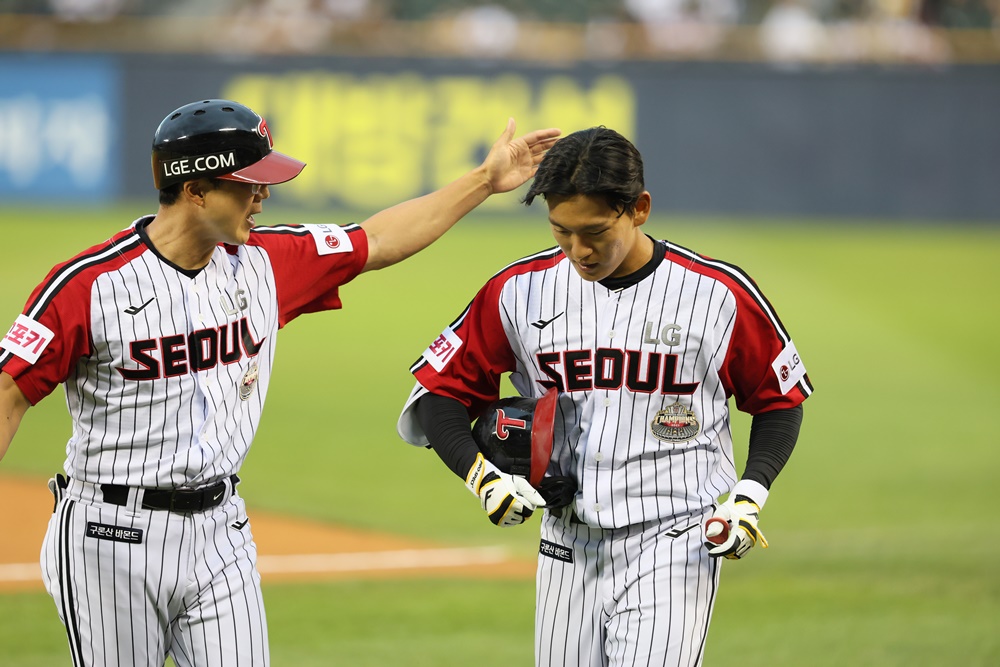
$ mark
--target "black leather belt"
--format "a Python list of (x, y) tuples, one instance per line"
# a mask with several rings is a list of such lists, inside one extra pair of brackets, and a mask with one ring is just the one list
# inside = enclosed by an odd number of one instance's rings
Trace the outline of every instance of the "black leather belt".
[[(180, 512), (193, 512), (206, 510), (220, 505), (226, 495), (226, 482), (222, 481), (212, 485), (196, 489), (179, 489), (175, 490), (159, 489), (145, 489), (142, 502), (142, 508)], [(121, 506), (127, 505), (130, 487), (111, 484), (100, 484), (105, 502)], [(229, 478), (234, 489), (240, 480), (236, 474)]]

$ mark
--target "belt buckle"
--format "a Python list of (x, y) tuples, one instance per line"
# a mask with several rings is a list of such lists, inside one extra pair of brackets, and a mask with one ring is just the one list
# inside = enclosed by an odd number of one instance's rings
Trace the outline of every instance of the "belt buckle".
[[(168, 511), (175, 512), (188, 512), (201, 511), (204, 507), (204, 492), (175, 490), (170, 493), (168, 507)], [(193, 499), (198, 498), (197, 506)]]

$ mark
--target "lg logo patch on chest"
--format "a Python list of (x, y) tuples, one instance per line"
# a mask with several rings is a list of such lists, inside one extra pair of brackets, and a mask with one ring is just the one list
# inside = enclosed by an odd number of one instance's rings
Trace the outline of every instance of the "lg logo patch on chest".
[(92, 538), (134, 544), (142, 544), (143, 533), (143, 529), (128, 528), (91, 522), (87, 522), (86, 536)]

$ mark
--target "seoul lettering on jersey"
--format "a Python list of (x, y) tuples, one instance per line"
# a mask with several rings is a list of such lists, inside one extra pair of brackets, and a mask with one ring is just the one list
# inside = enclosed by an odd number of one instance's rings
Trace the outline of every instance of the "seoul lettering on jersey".
[[(174, 377), (213, 368), (220, 362), (227, 364), (239, 361), (245, 352), (247, 357), (256, 357), (267, 337), (254, 342), (246, 316), (237, 322), (216, 327), (197, 330), (188, 335), (178, 334), (130, 342), (129, 347), (131, 358), (141, 367), (136, 369), (115, 367), (124, 379), (139, 381), (160, 379), (164, 377)], [(159, 349), (159, 360), (150, 354)]]
[(658, 390), (663, 394), (693, 394), (700, 382), (681, 383), (677, 381), (678, 355), (606, 347), (593, 350), (579, 350), (540, 353), (536, 355), (538, 370), (550, 380), (539, 380), (539, 385), (546, 388), (555, 387), (561, 392), (590, 391), (594, 389), (617, 390), (623, 387), (636, 393), (651, 393)]
[[(661, 394), (680, 395), (694, 394), (700, 382), (681, 383), (677, 381), (678, 355), (607, 347), (596, 349), (538, 353), (536, 357), (539, 371), (551, 380), (538, 381), (546, 389), (554, 387), (562, 392), (585, 391), (596, 389), (617, 390), (623, 387), (633, 392), (650, 393), (659, 389)], [(646, 320), (642, 334), (642, 343), (676, 346), (680, 343), (682, 327), (672, 322), (661, 327)]]

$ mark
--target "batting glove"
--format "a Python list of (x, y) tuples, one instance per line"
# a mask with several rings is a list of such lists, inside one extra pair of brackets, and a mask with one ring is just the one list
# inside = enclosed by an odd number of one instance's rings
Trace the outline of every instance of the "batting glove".
[(574, 477), (568, 476), (544, 476), (537, 488), (539, 492), (545, 500), (545, 507), (550, 510), (562, 508), (569, 505), (574, 501), (578, 486)]
[(525, 478), (504, 473), (479, 453), (466, 479), (466, 485), (480, 500), (482, 506), (494, 524), (503, 527), (515, 526), (524, 522), (536, 508), (545, 506), (545, 500), (538, 491), (533, 488)]
[[(760, 507), (767, 498), (767, 490), (763, 486), (750, 480), (741, 480), (734, 488), (727, 500), (718, 507), (711, 518), (721, 518), (729, 524), (729, 538), (718, 544), (705, 539), (705, 545), (711, 557), (723, 557), (734, 560), (742, 558), (759, 541), (764, 548), (768, 547), (767, 540), (758, 527)], [(705, 527), (706, 532), (714, 528), (713, 534), (718, 534), (718, 527)], [(760, 498), (760, 505), (752, 498)], [(707, 537), (712, 536), (705, 532)]]

